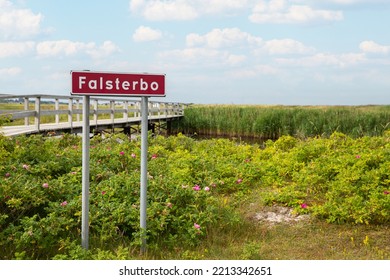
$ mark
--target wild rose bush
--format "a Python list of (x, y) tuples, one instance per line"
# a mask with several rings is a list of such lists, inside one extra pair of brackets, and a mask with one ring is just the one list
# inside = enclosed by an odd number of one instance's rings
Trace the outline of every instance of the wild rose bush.
[[(81, 140), (77, 137), (66, 135), (59, 139), (34, 136), (11, 139), (0, 136), (1, 149), (0, 214), (0, 243), (4, 249), (1, 258), (51, 258), (59, 254), (66, 255), (80, 237), (81, 211)], [(139, 244), (140, 142), (129, 141), (123, 136), (115, 134), (112, 138), (104, 139), (96, 137), (91, 141), (90, 216), (90, 234), (95, 243), (103, 248), (113, 242), (125, 242), (128, 246)], [(216, 203), (211, 191), (203, 186), (198, 190), (194, 190), (192, 185), (186, 185), (188, 180), (172, 182), (169, 172), (166, 155), (158, 153), (151, 148), (149, 159), (148, 192), (148, 210), (147, 235), (149, 244), (160, 243), (171, 246), (181, 242), (187, 245), (196, 245), (206, 236), (207, 225), (214, 223), (218, 220)]]
[[(208, 229), (239, 222), (234, 208), (249, 198), (254, 190), (262, 189), (264, 203), (290, 206), (300, 213), (309, 213), (330, 222), (345, 223), (371, 223), (384, 224), (390, 222), (390, 134), (386, 133), (381, 137), (366, 137), (353, 139), (335, 132), (329, 139), (313, 138), (302, 141), (290, 136), (285, 136), (276, 141), (268, 141), (263, 148), (258, 145), (239, 144), (225, 139), (196, 141), (182, 135), (167, 138), (157, 137), (149, 139), (147, 228), (148, 246), (171, 248), (179, 246), (195, 246), (207, 237)], [(38, 136), (7, 138), (0, 135), (0, 242), (2, 259), (92, 258), (126, 258), (126, 247), (137, 247), (139, 243), (140, 141), (130, 141), (123, 135), (118, 134), (104, 139), (97, 136), (91, 140), (90, 179), (90, 233), (92, 250), (85, 252), (80, 246), (81, 210), (81, 139), (67, 134), (59, 138), (45, 138)], [(232, 197), (232, 203), (228, 205), (223, 201), (226, 196)]]
[(328, 139), (314, 138), (303, 142), (297, 141), (286, 150), (282, 146), (287, 142), (291, 142), (291, 137), (283, 137), (275, 142), (269, 142), (266, 151), (272, 154), (272, 161), (275, 165), (270, 168), (265, 167), (265, 173), (271, 171), (279, 175), (280, 179), (273, 182), (274, 190), (267, 193), (266, 200), (270, 203), (281, 203), (295, 208), (297, 212), (309, 212), (332, 223), (346, 223), (385, 224), (390, 222), (390, 133), (388, 132), (382, 137), (365, 137), (354, 139), (340, 133), (335, 133)]

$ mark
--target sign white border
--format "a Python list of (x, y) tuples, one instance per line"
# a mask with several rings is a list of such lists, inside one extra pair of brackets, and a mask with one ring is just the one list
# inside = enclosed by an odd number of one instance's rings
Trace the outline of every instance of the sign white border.
[[(150, 73), (146, 72), (142, 73), (138, 72), (122, 72), (106, 71), (102, 71), (80, 70), (71, 70), (70, 73), (71, 77), (70, 82), (71, 83), (70, 87), (71, 89), (70, 94), (76, 96), (87, 96), (85, 95), (94, 96), (103, 96), (124, 97), (165, 97), (166, 95), (166, 74), (162, 73)], [(73, 81), (72, 74), (74, 73), (79, 73), (102, 74), (111, 74), (116, 75), (114, 74), (123, 75), (134, 75), (153, 76), (157, 76), (164, 77), (164, 94), (153, 94), (147, 93), (149, 94), (136, 93), (132, 94), (126, 93), (115, 93), (111, 94), (103, 93), (82, 93), (84, 92), (73, 93)]]

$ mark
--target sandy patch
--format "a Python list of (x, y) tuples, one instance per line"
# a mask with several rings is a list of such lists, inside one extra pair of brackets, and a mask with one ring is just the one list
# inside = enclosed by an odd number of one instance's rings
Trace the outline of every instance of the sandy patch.
[(287, 207), (277, 206), (273, 206), (271, 207), (266, 207), (260, 212), (255, 213), (254, 217), (253, 218), (258, 221), (265, 222), (272, 224), (289, 223), (297, 222), (307, 220), (311, 217), (310, 216), (305, 214), (306, 215), (300, 215), (294, 214), (292, 209)]

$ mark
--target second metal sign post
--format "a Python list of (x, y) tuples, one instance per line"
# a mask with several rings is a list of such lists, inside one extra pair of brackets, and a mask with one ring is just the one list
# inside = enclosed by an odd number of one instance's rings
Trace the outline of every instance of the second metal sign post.
[(140, 183), (140, 218), (141, 240), (141, 253), (144, 253), (146, 250), (146, 233), (147, 225), (146, 221), (147, 217), (147, 189), (148, 181), (147, 183), (148, 178), (147, 174), (148, 152), (148, 97), (142, 97), (141, 104), (141, 165), (140, 170), (141, 174)]

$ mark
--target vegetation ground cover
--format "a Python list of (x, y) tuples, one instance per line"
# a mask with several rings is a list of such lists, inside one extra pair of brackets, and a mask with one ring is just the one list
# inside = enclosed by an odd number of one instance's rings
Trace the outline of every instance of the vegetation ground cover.
[(249, 137), (268, 139), (276, 139), (283, 135), (288, 135), (300, 138), (319, 136), (328, 137), (334, 132), (340, 132), (348, 135), (352, 137), (373, 136), (378, 136), (390, 128), (390, 105), (376, 106), (253, 106), (223, 105), (194, 105), (185, 109), (185, 117), (176, 123), (174, 127), (177, 132), (182, 132), (188, 135), (196, 133), (198, 134)]
[[(197, 140), (181, 135), (168, 137), (150, 137), (149, 157), (148, 222), (148, 251), (146, 255), (139, 256), (139, 174), (140, 140), (130, 141), (125, 135), (115, 134), (108, 137), (94, 137), (91, 141), (91, 197), (90, 216), (91, 250), (85, 252), (80, 245), (81, 187), (81, 138), (67, 134), (56, 138), (37, 136), (8, 138), (0, 136), (0, 259), (262, 259), (390, 259), (389, 225), (390, 217), (390, 132), (377, 136), (356, 138), (337, 132), (328, 137), (314, 137), (303, 140), (290, 136), (283, 136), (275, 141), (268, 140), (264, 146), (239, 143), (225, 139)], [(272, 226), (254, 221), (253, 216), (265, 207), (275, 205), (289, 207), (297, 214), (308, 214), (313, 218), (302, 223), (276, 225)]]

